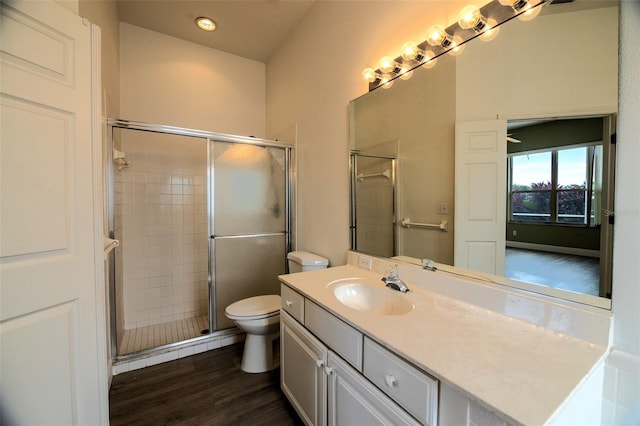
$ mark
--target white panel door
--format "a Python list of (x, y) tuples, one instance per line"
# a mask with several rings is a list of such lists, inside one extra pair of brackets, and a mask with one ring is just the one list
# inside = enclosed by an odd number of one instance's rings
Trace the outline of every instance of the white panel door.
[(456, 123), (455, 146), (455, 224), (454, 247), (454, 265), (463, 268), (500, 275), (504, 274), (506, 218), (506, 142), (506, 120), (501, 120), (462, 122)]
[(102, 227), (99, 194), (99, 172), (94, 165), (100, 160), (99, 139), (94, 139), (92, 118), (99, 103), (92, 89), (92, 79), (96, 79), (96, 66), (92, 66), (92, 51), (99, 41), (99, 32), (88, 23), (53, 1), (3, 1), (1, 6), (0, 39), (1, 82), (0, 87), (0, 342), (1, 351), (0, 382), (2, 420), (12, 424), (104, 424), (108, 422), (104, 311), (96, 309), (104, 291), (101, 241), (95, 237)]

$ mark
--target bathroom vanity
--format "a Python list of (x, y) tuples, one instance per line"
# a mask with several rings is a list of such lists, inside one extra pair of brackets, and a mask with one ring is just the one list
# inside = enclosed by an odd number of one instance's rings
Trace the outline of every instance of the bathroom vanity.
[(327, 269), (281, 276), (281, 388), (306, 423), (318, 425), (357, 424), (423, 424), (427, 425), (490, 424), (557, 424), (597, 418), (602, 391), (603, 361), (606, 354), (610, 315), (601, 311), (558, 301), (441, 271), (427, 271), (415, 265), (400, 263), (397, 269), (411, 291), (405, 294), (385, 287), (381, 280), (385, 268), (398, 262), (388, 259), (371, 258), (371, 270), (358, 267), (360, 254), (350, 252), (348, 264)]
[(282, 388), (305, 422), (318, 425), (357, 424), (419, 424), (409, 413), (419, 419), (422, 424), (435, 425), (437, 417), (437, 380), (400, 358), (315, 303), (283, 284), (282, 289), (283, 311), (281, 315), (281, 353), (282, 359), (281, 368)]

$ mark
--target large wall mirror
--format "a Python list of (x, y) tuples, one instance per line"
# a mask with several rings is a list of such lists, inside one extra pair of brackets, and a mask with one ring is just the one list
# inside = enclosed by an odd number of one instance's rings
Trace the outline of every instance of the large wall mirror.
[[(410, 80), (395, 79), (391, 87), (376, 89), (350, 102), (351, 200), (351, 249), (383, 257), (427, 259), (477, 272), (495, 282), (610, 309), (614, 177), (615, 165), (615, 117), (617, 110), (618, 1), (576, 0), (568, 3), (548, 4), (534, 20), (525, 22), (513, 19), (501, 25), (499, 34), (493, 41), (471, 40), (460, 55), (442, 55), (433, 67), (415, 69)], [(471, 162), (465, 150), (472, 145), (491, 154), (491, 159), (483, 154)], [(483, 226), (477, 233), (473, 221)]]

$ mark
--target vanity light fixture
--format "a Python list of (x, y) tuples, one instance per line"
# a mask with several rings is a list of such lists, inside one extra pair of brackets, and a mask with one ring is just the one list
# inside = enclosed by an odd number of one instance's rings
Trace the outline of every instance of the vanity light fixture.
[(499, 32), (499, 28), (495, 20), (486, 18), (477, 6), (473, 5), (468, 5), (462, 9), (458, 16), (458, 25), (463, 29), (470, 29), (479, 34), (479, 38), (484, 41), (489, 41), (495, 38)]
[(503, 5), (512, 7), (514, 11), (522, 13), (518, 15), (518, 19), (524, 21), (528, 21), (533, 19), (541, 12), (541, 7), (535, 7), (531, 4), (529, 0), (499, 0), (499, 3)]
[(485, 26), (484, 31), (479, 35), (479, 39), (486, 41), (490, 41), (496, 38), (498, 34), (500, 29), (495, 20), (493, 19), (488, 19)]
[(215, 21), (209, 18), (205, 17), (199, 17), (195, 19), (195, 24), (201, 29), (205, 31), (211, 32), (215, 30), (217, 27), (217, 25)]
[(435, 25), (430, 28), (428, 32), (429, 36), (427, 40), (428, 44), (432, 46), (438, 46), (446, 49), (452, 45), (453, 39), (451, 35), (447, 33), (445, 29), (440, 25)]
[(487, 24), (487, 18), (482, 15), (478, 7), (474, 5), (469, 5), (464, 7), (461, 11), (458, 16), (458, 24), (461, 28), (466, 29), (471, 29), (476, 32), (480, 32), (486, 28)]
[(533, 19), (539, 14), (542, 9), (541, 7), (531, 7), (531, 5), (529, 5), (525, 10), (524, 12), (519, 15), (518, 14), (518, 19), (522, 21), (529, 21)]
[(362, 72), (362, 76), (364, 80), (368, 81), (370, 83), (375, 83), (381, 81), (381, 75), (372, 68), (368, 67), (370, 68), (365, 68)]
[(454, 36), (452, 43), (450, 47), (449, 53), (454, 56), (461, 54), (465, 47), (464, 42), (461, 38), (456, 36), (455, 38)]
[(434, 25), (428, 30), (428, 39), (418, 44), (411, 42), (403, 44), (400, 56), (394, 58), (386, 56), (380, 60), (377, 70), (366, 68), (362, 73), (363, 79), (368, 82), (370, 91), (378, 87), (389, 88), (397, 77), (404, 79), (410, 78), (414, 69), (419, 67), (430, 68), (434, 66), (439, 56), (448, 53), (455, 55), (460, 54), (464, 48), (465, 43), (476, 37), (486, 41), (491, 40), (497, 36), (501, 24), (516, 17), (522, 20), (533, 19), (550, 0), (491, 0), (481, 8), (473, 5), (464, 7), (459, 13), (457, 22), (446, 28), (440, 25)]
[(423, 60), (422, 67), (426, 69), (428, 69), (432, 68), (436, 65), (437, 61), (437, 58), (432, 53), (428, 52), (425, 53), (425, 57)]
[(403, 63), (402, 68), (400, 71), (400, 79), (405, 80), (407, 80), (411, 78), (413, 74), (413, 71), (409, 65)]
[(397, 74), (402, 70), (402, 65), (392, 58), (388, 56), (384, 56), (379, 62), (379, 69), (384, 75), (389, 73), (393, 74)]
[(414, 42), (408, 42), (403, 45), (402, 50), (402, 55), (401, 53), (402, 58), (406, 61), (413, 61), (422, 62), (425, 58), (425, 51), (419, 48)]
[(515, 12), (519, 11), (529, 4), (527, 0), (499, 0), (499, 3), (505, 6), (507, 6), (512, 7)]

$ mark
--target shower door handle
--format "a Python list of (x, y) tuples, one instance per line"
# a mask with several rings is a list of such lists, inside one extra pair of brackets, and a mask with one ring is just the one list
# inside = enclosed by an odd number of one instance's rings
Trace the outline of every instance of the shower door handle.
[(117, 247), (119, 247), (120, 243), (119, 240), (110, 238), (105, 236), (103, 237), (104, 245), (104, 255), (108, 255), (111, 251)]

